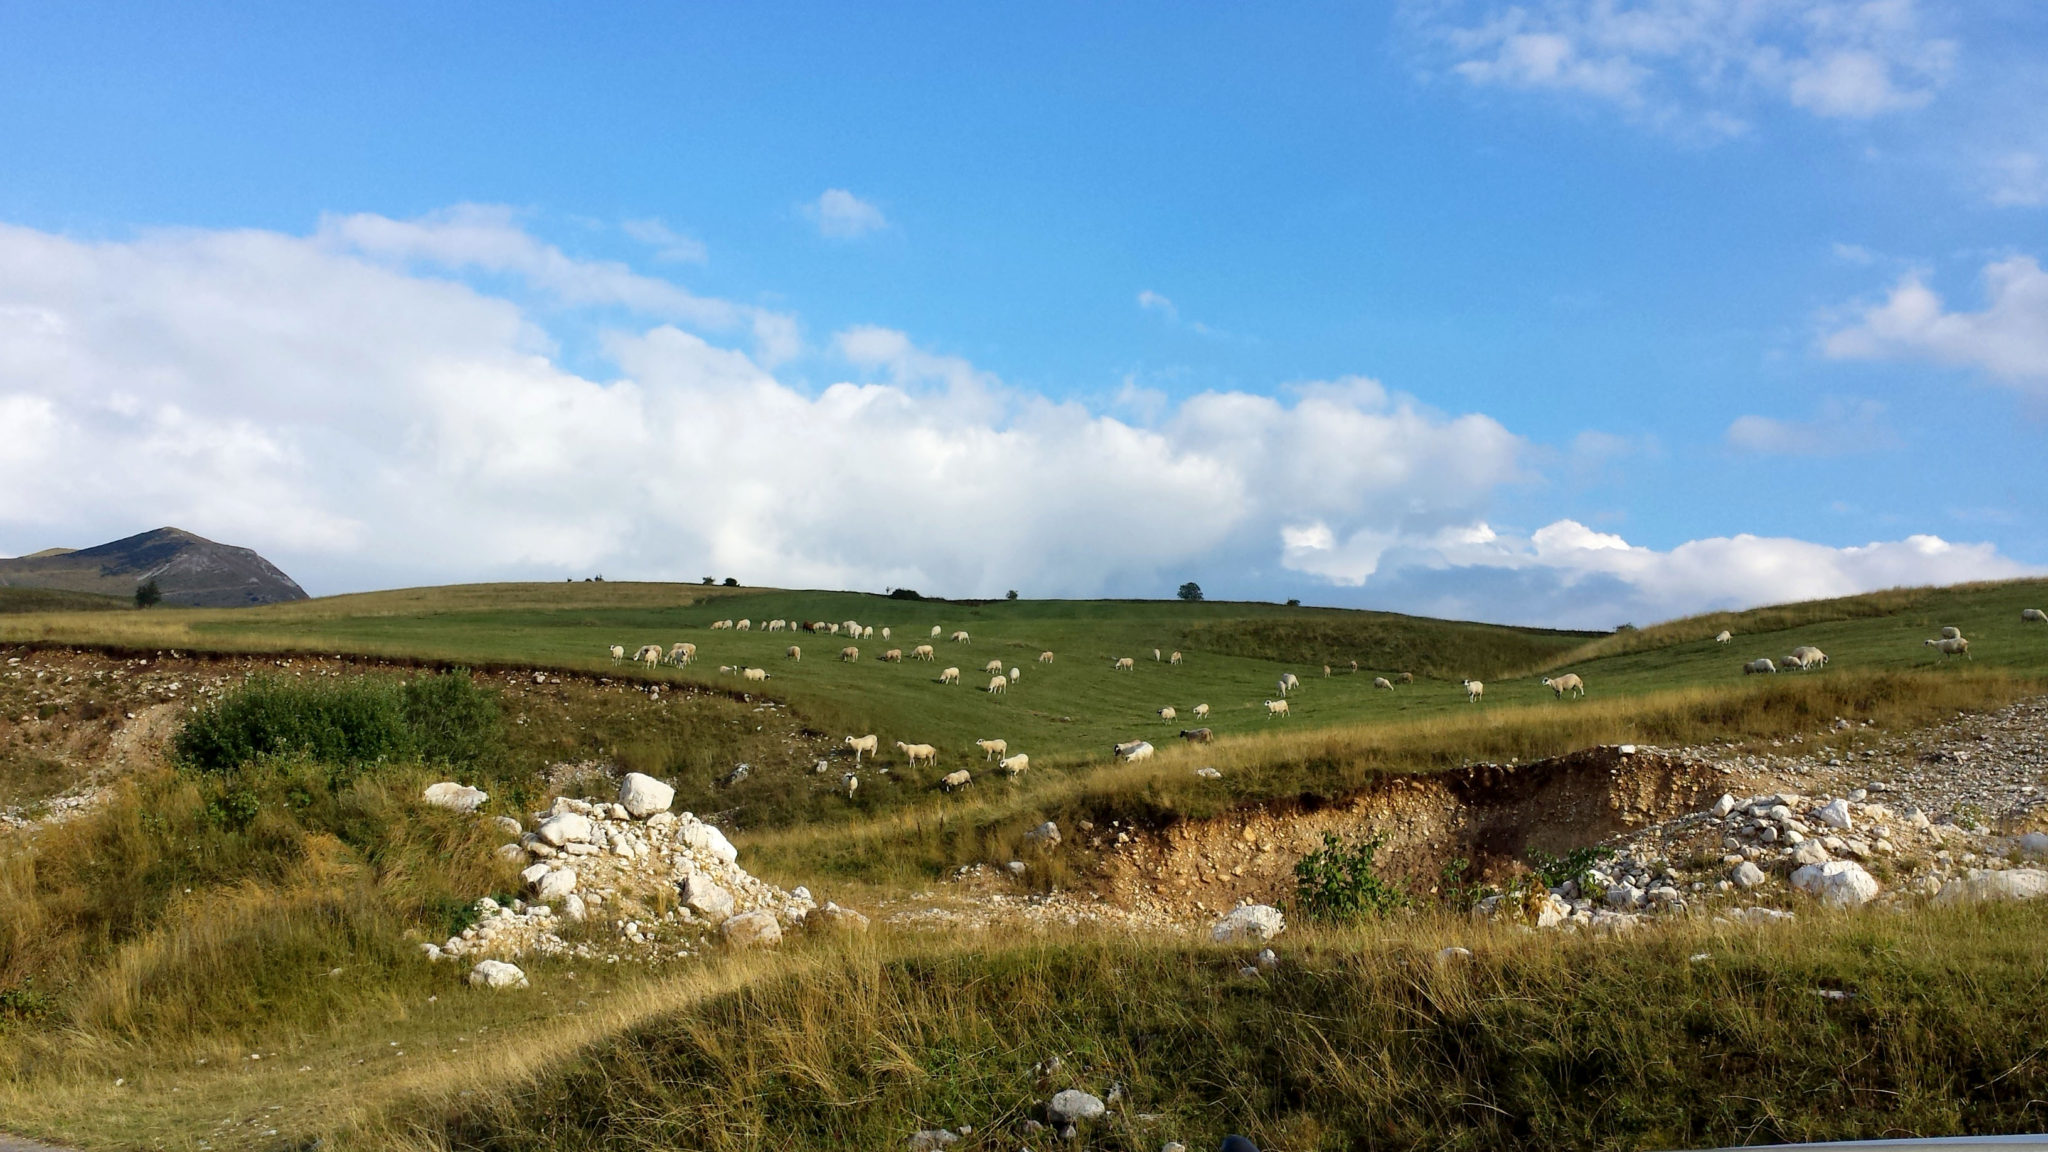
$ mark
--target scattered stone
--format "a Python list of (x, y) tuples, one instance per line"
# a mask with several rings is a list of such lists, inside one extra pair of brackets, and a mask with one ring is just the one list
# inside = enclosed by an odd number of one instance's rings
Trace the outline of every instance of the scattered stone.
[(1765, 882), (1766, 874), (1753, 862), (1745, 860), (1734, 869), (1730, 877), (1734, 884), (1744, 890), (1752, 889)]
[(504, 833), (515, 838), (521, 837), (524, 833), (523, 827), (518, 820), (512, 817), (500, 815), (493, 818), (493, 824)]
[(1998, 900), (2026, 900), (2048, 896), (2048, 871), (2028, 868), (2017, 868), (1997, 871), (1970, 869), (1966, 877), (1952, 878), (1944, 884), (1933, 900), (1938, 904), (1977, 903)]
[(1712, 816), (1717, 819), (1722, 819), (1728, 816), (1738, 804), (1731, 794), (1723, 794), (1710, 809)]
[(461, 813), (472, 813), (489, 800), (488, 794), (478, 789), (453, 782), (440, 782), (428, 786), (423, 792), (423, 799), (429, 805)]
[(1796, 918), (1791, 912), (1761, 907), (1734, 908), (1727, 913), (1727, 918), (1737, 923), (1755, 926), (1766, 926), (1774, 924), (1790, 922)]
[(1261, 904), (1249, 904), (1238, 907), (1215, 922), (1211, 929), (1212, 940), (1219, 943), (1262, 943), (1278, 936), (1285, 928), (1284, 916), (1278, 908)]
[(643, 819), (669, 809), (674, 797), (674, 789), (662, 781), (638, 772), (628, 772), (621, 782), (618, 793), (618, 804), (627, 815), (635, 819)]
[(1024, 839), (1029, 843), (1048, 848), (1057, 846), (1061, 841), (1061, 835), (1056, 822), (1047, 821), (1025, 833)]
[(725, 919), (722, 926), (722, 932), (728, 945), (736, 948), (753, 947), (769, 947), (779, 944), (782, 938), (781, 928), (775, 916), (768, 912), (756, 911), (737, 914)]
[(1820, 821), (1830, 827), (1844, 831), (1851, 830), (1853, 826), (1848, 800), (1839, 798), (1817, 810), (1815, 814)]
[(937, 1152), (957, 1142), (961, 1138), (952, 1131), (944, 1129), (922, 1130), (910, 1136), (907, 1146), (910, 1152)]
[(1106, 1106), (1103, 1100), (1088, 1093), (1075, 1089), (1067, 1089), (1055, 1094), (1048, 1105), (1047, 1110), (1049, 1120), (1056, 1125), (1065, 1126), (1100, 1118), (1106, 1113)]
[(550, 816), (539, 825), (537, 832), (541, 840), (558, 849), (570, 843), (588, 843), (592, 838), (594, 827), (589, 817), (573, 811), (567, 811)]
[(1823, 841), (1809, 839), (1802, 842), (1792, 851), (1791, 858), (1796, 865), (1813, 865), (1827, 863), (1831, 857)]
[(472, 986), (499, 989), (530, 986), (525, 973), (517, 966), (507, 962), (486, 959), (478, 962), (472, 969), (467, 978)]
[(695, 850), (709, 854), (723, 863), (730, 864), (736, 861), (738, 854), (737, 850), (717, 828), (696, 820), (687, 813), (683, 817), (682, 837), (685, 843)]
[(1474, 954), (1468, 949), (1461, 946), (1449, 946), (1437, 951), (1435, 958), (1437, 963), (1441, 966), (1446, 966), (1451, 964), (1469, 962)]
[(1848, 861), (1832, 861), (1827, 863), (1802, 866), (1791, 875), (1792, 887), (1813, 895), (1830, 907), (1851, 908), (1863, 905), (1876, 897), (1880, 889), (1878, 883), (1861, 865)]
[(575, 891), (578, 881), (578, 874), (573, 870), (565, 868), (550, 870), (536, 883), (532, 886), (535, 897), (541, 901), (555, 901), (567, 896)]
[(1195, 775), (1202, 778), (1209, 779), (1218, 779), (1222, 778), (1222, 773), (1218, 770), (1212, 767), (1204, 766), (1195, 770)]
[(828, 902), (816, 915), (820, 923), (836, 929), (856, 931), (866, 931), (869, 925), (869, 918), (856, 910), (840, 906), (832, 902)]
[(587, 917), (587, 908), (582, 897), (572, 892), (562, 896), (563, 915), (568, 919), (574, 922), (583, 922)]
[(1006, 863), (1006, 868), (1012, 875), (1023, 876), (1027, 871), (1027, 865), (1022, 860), (1013, 860)]
[(733, 913), (735, 902), (730, 892), (702, 873), (690, 875), (681, 887), (681, 894), (684, 904), (715, 922), (723, 921)]
[(494, 853), (501, 859), (509, 863), (520, 863), (527, 859), (526, 849), (521, 845), (515, 842), (501, 845)]
[(1257, 965), (1262, 969), (1270, 970), (1277, 967), (1279, 962), (1277, 955), (1274, 950), (1267, 948), (1260, 951), (1256, 958)]

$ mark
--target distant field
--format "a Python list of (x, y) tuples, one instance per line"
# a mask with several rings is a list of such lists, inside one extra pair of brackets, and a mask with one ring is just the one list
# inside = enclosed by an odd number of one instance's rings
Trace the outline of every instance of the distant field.
[[(931, 742), (950, 760), (972, 755), (976, 737), (1001, 737), (1040, 760), (1105, 759), (1110, 743), (1136, 738), (1171, 741), (1181, 729), (1206, 724), (1220, 736), (1417, 720), (1553, 702), (1534, 670), (1576, 671), (1597, 699), (1742, 683), (1741, 662), (1811, 643), (1831, 654), (1830, 670), (1786, 676), (1825, 676), (1845, 671), (1975, 668), (2048, 675), (2048, 625), (2021, 625), (2019, 609), (2048, 603), (2048, 580), (1897, 592), (1709, 617), (1612, 635), (1501, 627), (1372, 613), (1258, 604), (1160, 601), (906, 601), (862, 594), (627, 583), (474, 585), (365, 594), (246, 609), (91, 613), (43, 612), (0, 616), (0, 639), (224, 650), (348, 653), (494, 665), (535, 665), (750, 689), (787, 700), (824, 732), (878, 732), (887, 741)], [(861, 642), (858, 662), (840, 662), (843, 636), (709, 630), (715, 619), (856, 619), (895, 636)], [(684, 641), (699, 645), (697, 666), (648, 672), (612, 665), (607, 647)], [(1974, 641), (1970, 660), (1946, 660), (1919, 642), (1945, 625), (1959, 625)], [(1287, 671), (1302, 678), (1287, 719), (1268, 719), (1263, 703)], [(882, 651), (930, 642), (938, 649), (936, 662), (881, 663)], [(1022, 670), (1020, 682), (999, 696), (986, 692), (990, 659)], [(716, 673), (719, 665), (764, 667), (771, 677), (763, 687)], [(1457, 681), (1467, 675), (1487, 682), (1484, 704), (1470, 705)], [(1372, 677), (1414, 671), (1417, 681), (1390, 691), (1372, 688)], [(970, 644), (930, 638), (931, 628), (972, 633)], [(1181, 668), (1153, 659), (1154, 650), (1186, 653)], [(1710, 635), (1724, 626), (1738, 633), (1732, 644), (1716, 645)], [(959, 666), (961, 684), (940, 685), (939, 670)], [(1135, 672), (1112, 671), (1114, 660), (1133, 656)], [(801, 663), (783, 656), (792, 643), (804, 649)], [(1213, 710), (1205, 722), (1190, 717), (1202, 702)], [(1179, 712), (1171, 722), (1155, 714), (1169, 705)]]
[(98, 612), (113, 610), (134, 610), (131, 601), (117, 597), (56, 589), (0, 587), (0, 614), (41, 613)]

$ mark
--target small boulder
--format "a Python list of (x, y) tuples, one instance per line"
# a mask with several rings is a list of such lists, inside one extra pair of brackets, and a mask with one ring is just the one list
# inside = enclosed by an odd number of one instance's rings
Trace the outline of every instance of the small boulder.
[(520, 873), (522, 882), (530, 887), (538, 884), (550, 872), (550, 867), (543, 863), (536, 863), (526, 868)]
[(1262, 943), (1278, 936), (1285, 928), (1284, 916), (1278, 908), (1261, 904), (1250, 904), (1238, 907), (1215, 922), (1211, 930), (1212, 940), (1219, 943)]
[(1036, 846), (1047, 848), (1056, 847), (1061, 841), (1061, 834), (1056, 823), (1049, 820), (1025, 833), (1024, 838), (1026, 842)]
[(912, 1135), (907, 1144), (908, 1152), (937, 1152), (957, 1142), (961, 1138), (952, 1131), (944, 1129), (922, 1130)]
[(575, 922), (581, 922), (585, 920), (588, 914), (586, 904), (580, 896), (572, 892), (562, 897), (563, 915), (569, 920)]
[(756, 947), (771, 947), (780, 943), (782, 939), (781, 927), (773, 913), (754, 911), (729, 917), (723, 923), (722, 932), (728, 945), (735, 948)]
[(429, 805), (461, 813), (471, 813), (481, 807), (489, 798), (488, 794), (478, 789), (453, 782), (439, 782), (429, 786), (424, 790), (423, 799)]
[(662, 781), (638, 772), (628, 772), (622, 781), (618, 793), (618, 804), (627, 814), (636, 819), (644, 819), (656, 813), (668, 810), (674, 798), (674, 789)]
[(869, 918), (856, 910), (840, 906), (832, 902), (828, 902), (823, 908), (812, 914), (811, 918), (828, 927), (841, 930), (856, 931), (865, 931), (869, 925)]
[(1973, 903), (2001, 900), (2026, 900), (2048, 896), (2048, 871), (2024, 868), (1997, 871), (1971, 869), (1967, 876), (1950, 879), (1933, 898), (1936, 904)]
[(1736, 886), (1744, 890), (1751, 889), (1765, 882), (1766, 874), (1753, 862), (1745, 860), (1732, 871), (1730, 878)]
[(507, 962), (487, 959), (478, 962), (472, 969), (467, 978), (469, 983), (474, 986), (495, 989), (502, 989), (528, 986), (528, 980), (524, 972), (517, 966)]
[(1840, 830), (1851, 830), (1853, 826), (1848, 800), (1838, 798), (1817, 810), (1816, 815), (1819, 820), (1830, 827)]
[(723, 863), (735, 863), (738, 854), (737, 850), (717, 828), (699, 821), (692, 820), (684, 824), (681, 834), (683, 840), (690, 848), (707, 854)]
[(550, 871), (533, 885), (534, 896), (538, 901), (551, 902), (567, 896), (574, 891), (578, 882), (578, 877), (575, 871), (565, 868)]
[(1047, 1106), (1048, 1119), (1057, 1126), (1071, 1125), (1100, 1118), (1107, 1112), (1106, 1104), (1100, 1098), (1076, 1089), (1067, 1089), (1055, 1094)]
[(587, 816), (571, 811), (565, 811), (549, 817), (539, 825), (537, 832), (543, 841), (558, 848), (570, 843), (586, 843), (591, 840), (594, 830), (591, 820)]
[(1797, 865), (1811, 865), (1825, 863), (1832, 859), (1824, 843), (1819, 840), (1806, 839), (1799, 843), (1792, 852), (1791, 859)]
[(527, 857), (526, 849), (517, 842), (502, 844), (496, 851), (496, 855), (501, 859), (509, 863), (519, 863), (525, 861)]
[(493, 818), (493, 823), (501, 832), (516, 839), (522, 836), (524, 832), (522, 825), (516, 818), (501, 815)]
[(2023, 856), (2030, 858), (2041, 858), (2048, 857), (2048, 832), (2033, 831), (2020, 836), (2015, 846)]
[(1737, 802), (1732, 795), (1724, 793), (1715, 803), (1710, 810), (1713, 817), (1717, 819), (1725, 818), (1737, 806)]
[(1861, 865), (1848, 861), (1831, 861), (1827, 863), (1803, 866), (1792, 873), (1791, 882), (1793, 887), (1811, 894), (1830, 907), (1849, 908), (1861, 906), (1877, 896), (1880, 889), (1878, 883)]
[(733, 897), (727, 890), (703, 874), (692, 874), (683, 883), (680, 893), (684, 903), (694, 911), (707, 917), (714, 922), (722, 921), (731, 915), (735, 906)]

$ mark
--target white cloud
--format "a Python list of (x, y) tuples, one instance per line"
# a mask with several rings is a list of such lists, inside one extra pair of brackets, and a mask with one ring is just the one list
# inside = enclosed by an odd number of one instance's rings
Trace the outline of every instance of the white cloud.
[(814, 202), (806, 206), (805, 211), (816, 224), (821, 234), (832, 239), (854, 239), (886, 227), (888, 222), (879, 208), (844, 189), (828, 189)]
[(1897, 439), (1884, 422), (1885, 405), (1878, 401), (1831, 397), (1823, 400), (1812, 419), (1790, 420), (1743, 414), (1731, 423), (1724, 436), (1731, 447), (1744, 451), (1777, 456), (1825, 457), (1896, 447)]
[(1173, 301), (1161, 294), (1148, 289), (1139, 292), (1136, 299), (1141, 310), (1159, 313), (1171, 321), (1178, 321), (1179, 313)]
[(2029, 151), (2012, 151), (1993, 158), (1987, 164), (1987, 194), (1992, 204), (2010, 207), (2036, 207), (2048, 205), (2048, 160), (2038, 153)]
[[(1471, 609), (1487, 618), (1562, 619), (1653, 603), (1677, 611), (1748, 596), (1804, 594), (1812, 582), (1778, 584), (1688, 558), (1714, 541), (1657, 555), (1596, 532), (1555, 525), (1521, 540), (1486, 525), (1499, 492), (1531, 478), (1532, 445), (1486, 415), (1441, 413), (1367, 378), (1300, 384), (1281, 397), (1217, 391), (1157, 403), (1145, 426), (1010, 387), (991, 373), (883, 327), (847, 328), (830, 345), (856, 378), (814, 391), (784, 382), (754, 354), (719, 343), (716, 308), (697, 332), (659, 316), (607, 330), (597, 376), (564, 368), (542, 318), (578, 299), (610, 316), (639, 315), (667, 296), (608, 267), (577, 267), (506, 219), (457, 230), (352, 216), (304, 237), (254, 231), (152, 233), (127, 242), (92, 242), (0, 225), (0, 460), (0, 536), (23, 549), (116, 536), (166, 522), (266, 551), (317, 591), (416, 582), (577, 575), (693, 579), (708, 572), (767, 583), (976, 594), (1156, 595), (1187, 578), (1253, 595), (1290, 580), (1376, 601), (1444, 595), (1489, 573), (1523, 583)], [(1852, 582), (1883, 572), (1891, 582), (1996, 574), (2011, 567), (1985, 545), (1832, 550), (1788, 540), (1766, 544)], [(455, 267), (515, 278), (545, 300), (539, 310), (434, 272)]]
[(2048, 393), (2048, 273), (2030, 256), (2016, 256), (1987, 265), (1982, 271), (1986, 308), (1977, 312), (1951, 312), (1917, 272), (1900, 279), (1883, 302), (1867, 307), (1855, 322), (1825, 336), (1823, 351), (1833, 359), (1920, 360), (1977, 368), (2018, 389), (2037, 394)]
[(659, 219), (648, 218), (622, 221), (620, 227), (630, 237), (654, 249), (656, 258), (665, 262), (682, 263), (705, 263), (708, 259), (708, 250), (701, 241), (675, 231)]
[(1543, 0), (1507, 5), (1488, 0), (1410, 4), (1411, 22), (1448, 72), (1478, 86), (1575, 95), (1615, 106), (1640, 122), (1701, 136), (1728, 136), (1747, 130), (1743, 111), (1761, 99), (1776, 100), (1826, 118), (1862, 119), (1926, 104), (1950, 75), (1955, 44), (1926, 32), (1914, 0), (1645, 0), (1633, 4), (1607, 0)]

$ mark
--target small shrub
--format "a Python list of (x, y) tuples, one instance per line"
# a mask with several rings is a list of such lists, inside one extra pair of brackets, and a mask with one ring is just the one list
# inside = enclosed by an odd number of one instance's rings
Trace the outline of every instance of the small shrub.
[(1286, 607), (1298, 607), (1301, 605), (1301, 601), (1297, 598), (1291, 598), (1286, 601)]
[(899, 600), (907, 600), (914, 601), (924, 599), (917, 591), (906, 588), (896, 588), (889, 593), (889, 598)]
[(1383, 916), (1409, 903), (1408, 896), (1397, 886), (1377, 875), (1374, 857), (1386, 838), (1377, 836), (1346, 846), (1336, 834), (1325, 832), (1322, 847), (1304, 856), (1296, 865), (1296, 904), (1310, 918), (1336, 924)]
[(736, 587), (740, 585), (735, 577), (727, 576), (723, 582), (724, 586), (731, 587)]
[(1612, 847), (1594, 846), (1574, 850), (1560, 857), (1533, 848), (1527, 855), (1527, 862), (1542, 880), (1546, 888), (1556, 888), (1570, 881), (1581, 879), (1592, 866), (1613, 856), (1615, 851)]
[(1019, 594), (1017, 590), (1011, 589), (1006, 594), (1006, 599), (1012, 601), (1019, 599)]
[(137, 586), (134, 595), (134, 604), (139, 609), (146, 609), (159, 603), (163, 597), (157, 580), (152, 578)]

